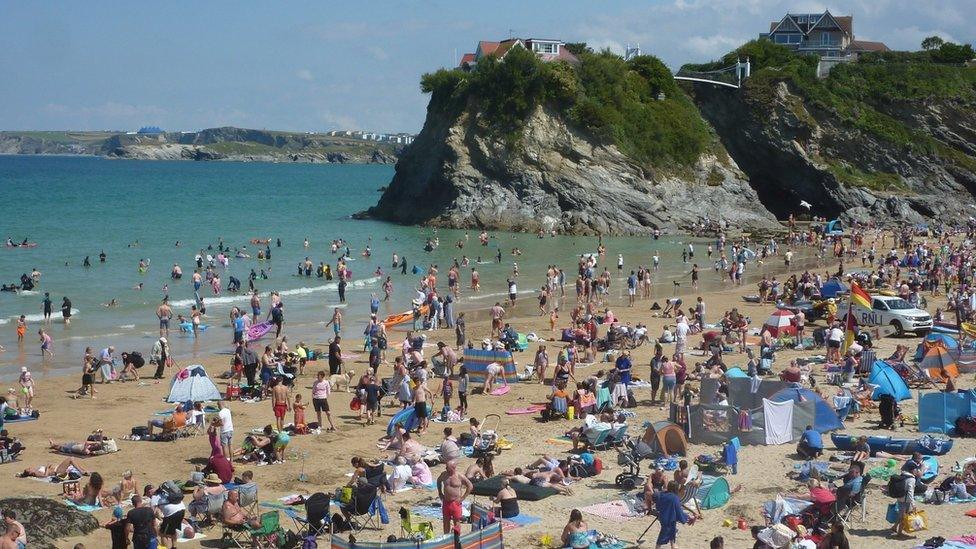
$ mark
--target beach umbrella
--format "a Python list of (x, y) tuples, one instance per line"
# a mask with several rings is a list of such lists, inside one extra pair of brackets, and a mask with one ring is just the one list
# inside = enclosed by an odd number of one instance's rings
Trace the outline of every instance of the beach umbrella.
[(942, 382), (946, 381), (950, 378), (954, 378), (959, 376), (958, 367), (955, 360), (950, 352), (941, 346), (934, 346), (928, 350), (919, 365), (919, 367), (926, 371), (931, 379)]
[(796, 328), (791, 322), (795, 315), (790, 311), (783, 309), (776, 309), (763, 325), (763, 330), (768, 330), (773, 337), (778, 338), (787, 335), (796, 335)]

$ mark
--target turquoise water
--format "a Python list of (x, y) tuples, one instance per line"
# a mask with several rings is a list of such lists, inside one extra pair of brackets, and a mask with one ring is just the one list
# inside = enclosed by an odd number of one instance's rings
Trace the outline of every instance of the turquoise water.
[[(232, 248), (246, 246), (253, 259), (233, 259), (221, 276), (225, 288), (231, 274), (242, 281), (246, 291), (249, 270), (265, 269), (271, 278), (255, 283), (260, 291), (279, 290), (286, 305), (286, 332), (293, 343), (302, 338), (320, 345), (328, 342), (323, 326), (338, 298), (335, 284), (321, 279), (294, 276), (298, 263), (307, 256), (317, 265), (321, 260), (334, 266), (338, 256), (330, 253), (329, 241), (341, 237), (349, 242), (354, 280), (347, 290), (347, 308), (344, 335), (359, 337), (372, 291), (382, 295), (381, 278), (373, 275), (378, 266), (386, 276), (394, 251), (407, 258), (410, 265), (439, 264), (442, 281), (454, 258), (481, 256), (482, 294), (463, 292), (459, 307), (487, 307), (504, 293), (504, 278), (511, 272), (513, 259), (520, 263), (519, 293), (531, 293), (542, 284), (545, 267), (554, 263), (564, 268), (572, 282), (578, 253), (597, 251), (597, 238), (565, 237), (538, 239), (535, 235), (494, 233), (489, 247), (478, 246), (478, 231), (437, 231), (441, 246), (428, 254), (422, 248), (434, 230), (350, 219), (350, 215), (374, 204), (393, 175), (393, 166), (125, 161), (80, 157), (0, 156), (0, 186), (6, 199), (0, 202), (1, 238), (37, 242), (35, 249), (0, 249), (0, 281), (11, 284), (35, 267), (44, 274), (36, 291), (18, 294), (0, 293), (0, 344), (8, 349), (0, 355), (0, 377), (7, 377), (25, 364), (41, 374), (78, 366), (85, 346), (140, 350), (146, 355), (157, 335), (154, 311), (163, 296), (165, 283), (176, 314), (188, 315), (194, 297), (190, 280), (196, 252), (221, 240)], [(210, 328), (197, 341), (187, 336), (172, 336), (175, 355), (185, 358), (230, 348), (229, 309), (236, 304), (246, 306), (248, 297), (223, 293), (216, 299), (204, 285)], [(634, 238), (606, 239), (611, 270), (615, 270), (616, 254), (623, 252), (628, 269), (639, 263), (648, 264), (655, 250), (663, 257), (661, 279), (681, 276), (687, 266), (681, 264), (679, 238)], [(56, 359), (42, 362), (37, 339), (44, 291), (50, 291), (56, 312), (51, 332)], [(408, 308), (418, 276), (394, 273), (395, 298), (381, 307), (381, 316)], [(258, 261), (251, 238), (272, 238), (272, 261)], [(62, 324), (58, 311), (62, 295), (70, 298), (76, 312), (69, 327)], [(27, 344), (17, 347), (15, 325), (20, 313), (28, 315)], [(181, 282), (169, 279), (172, 264), (179, 263), (185, 272)], [(139, 259), (151, 260), (148, 272), (139, 274)], [(462, 288), (467, 288), (470, 269), (462, 269)], [(360, 255), (368, 244), (373, 249), (371, 259)], [(493, 262), (499, 247), (504, 252), (501, 264)], [(524, 253), (515, 259), (509, 254), (516, 246)], [(453, 244), (460, 239), (468, 242), (462, 251)], [(106, 263), (97, 262), (101, 250), (108, 254)], [(119, 307), (102, 306), (117, 298)], [(89, 255), (92, 267), (81, 266)], [(705, 243), (697, 246), (703, 256)], [(143, 291), (132, 290), (142, 282)]]

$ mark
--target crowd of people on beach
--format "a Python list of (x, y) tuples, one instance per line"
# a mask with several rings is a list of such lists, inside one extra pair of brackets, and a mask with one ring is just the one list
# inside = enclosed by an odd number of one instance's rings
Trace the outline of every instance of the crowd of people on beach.
[[(462, 303), (462, 269), (470, 268), (470, 293), (481, 291), (480, 273), (465, 255), (448, 267), (445, 291), (436, 264), (408, 269), (407, 259), (394, 253), (391, 272), (416, 279), (411, 311), (380, 319), (380, 296), (371, 294), (362, 333), (340, 306), (332, 309), (324, 328), (331, 333), (322, 368), (314, 368), (320, 353), (302, 340), (293, 346), (288, 337), (281, 294), (269, 292), (267, 313), (254, 283), (267, 274), (249, 276), (249, 311), (235, 305), (228, 314), (233, 352), (223, 397), (209, 410), (204, 402), (179, 402), (163, 415), (151, 417), (135, 437), (183, 436), (194, 430), (208, 437), (210, 457), (177, 486), (170, 480), (142, 487), (129, 471), (113, 484), (69, 457), (59, 462), (23, 468), (21, 476), (85, 482), (65, 497), (75, 505), (113, 508), (113, 519), (106, 523), (116, 547), (148, 547), (155, 539), (169, 548), (213, 522), (237, 529), (260, 528), (255, 472), (243, 468), (273, 466), (289, 459), (289, 447), (295, 437), (338, 430), (332, 398), (343, 387), (353, 394), (355, 421), (369, 427), (385, 414), (403, 418), (378, 442), (382, 459), (353, 455), (350, 481), (324, 490), (341, 505), (332, 525), (349, 528), (383, 493), (392, 496), (408, 486), (437, 488), (445, 533), (459, 532), (464, 506), (477, 483), (496, 476), (492, 459), (501, 451), (499, 434), (473, 417), (479, 401), (471, 396), (507, 391), (512, 374), (501, 363), (488, 364), (479, 388), (464, 360), (464, 350), (529, 351), (532, 358), (517, 378), (549, 386), (542, 417), (574, 417), (579, 422), (562, 433), (574, 451), (562, 457), (550, 455), (499, 473), (500, 489), (492, 494), (498, 518), (512, 518), (520, 513), (518, 487), (525, 484), (573, 496), (573, 484), (599, 468), (600, 450), (593, 443), (599, 433), (623, 431), (635, 416), (634, 384), (649, 384), (652, 398), (641, 404), (677, 411), (676, 421), (693, 402), (701, 402), (699, 380), (720, 381), (714, 404), (727, 404), (730, 357), (743, 352), (747, 377), (768, 376), (799, 384), (816, 383), (810, 369), (794, 361), (774, 373), (774, 353), (781, 343), (763, 326), (754, 339), (752, 318), (737, 308), (710, 313), (705, 296), (696, 296), (688, 308), (679, 294), (684, 279), (698, 293), (703, 274), (696, 261), (712, 263), (715, 284), (743, 285), (748, 264), (780, 260), (789, 272), (783, 280), (764, 274), (757, 284), (756, 302), (787, 306), (816, 299), (832, 277), (873, 290), (890, 290), (913, 306), (925, 306), (925, 293), (948, 301), (933, 314), (936, 322), (969, 323), (976, 314), (972, 236), (976, 225), (930, 232), (907, 226), (893, 233), (860, 225), (843, 234), (827, 234), (822, 224), (801, 230), (791, 217), (785, 238), (728, 240), (721, 232), (705, 246), (683, 245), (680, 260), (686, 269), (662, 291), (659, 252), (630, 268), (620, 253), (613, 274), (602, 239), (595, 254), (579, 254), (574, 277), (557, 265), (546, 266), (531, 313), (548, 318), (549, 333), (527, 335), (518, 331), (520, 274), (517, 260), (506, 278), (507, 298), (486, 308), (490, 326), (482, 342), (469, 338)], [(95, 398), (114, 382), (140, 381), (140, 371), (148, 362), (157, 381), (180, 371), (170, 343), (172, 321), (199, 338), (208, 317), (202, 289), (218, 295), (225, 290), (219, 274), (230, 257), (250, 257), (246, 245), (232, 250), (221, 241), (215, 250), (199, 250), (190, 282), (195, 298), (187, 319), (173, 310), (167, 295), (156, 308), (159, 334), (145, 359), (140, 351), (117, 353), (115, 346), (84, 349), (81, 385), (73, 396)], [(701, 512), (686, 513), (683, 497), (696, 487), (688, 461), (681, 461), (671, 479), (657, 467), (638, 490), (645, 511), (660, 523), (657, 547), (674, 546), (680, 524), (694, 524)], [(810, 324), (819, 323), (827, 362), (839, 365), (842, 382), (856, 383), (861, 355), (872, 343), (859, 339), (848, 345), (838, 303), (823, 298), (816, 319), (794, 314), (795, 345), (803, 350)], [(351, 244), (338, 238), (329, 244), (336, 266), (303, 258), (296, 274), (338, 280), (338, 301), (344, 304)], [(25, 366), (15, 389), (0, 398), (0, 430), (6, 417), (33, 415), (37, 384)], [(862, 444), (835, 490), (816, 478), (806, 484), (811, 496), (825, 491), (846, 502), (860, 493), (866, 455)], [(268, 424), (237, 438), (229, 402), (238, 398), (269, 403)], [(96, 455), (118, 447), (116, 442), (97, 430), (83, 442), (50, 442), (51, 451), (76, 456)], [(573, 509), (559, 538), (563, 547), (593, 547), (593, 534), (579, 509)], [(646, 322), (622, 322), (610, 307), (619, 297), (621, 306), (647, 308), (646, 318), (666, 319), (660, 335), (650, 334)], [(818, 548), (848, 547), (844, 523), (836, 520), (820, 525)], [(803, 247), (824, 267), (830, 258), (837, 262), (837, 272), (793, 272)], [(807, 428), (797, 450), (811, 459), (824, 450), (820, 432)], [(913, 494), (926, 466), (912, 456), (903, 467), (906, 493)], [(421, 444), (434, 421), (467, 424), (458, 437), (449, 425), (436, 445)], [(49, 293), (44, 293), (41, 356), (54, 356), (47, 328), (53, 308)], [(636, 348), (654, 347), (645, 383), (632, 356)], [(361, 337), (366, 360), (354, 362), (344, 340)], [(24, 526), (5, 513), (10, 540), (26, 540)], [(976, 491), (976, 471), (967, 471), (958, 480), (962, 490)], [(1, 430), (0, 451), (10, 454), (18, 440)], [(264, 322), (273, 341), (262, 345), (251, 331)], [(271, 258), (271, 238), (253, 242), (262, 258)], [(912, 496), (899, 496), (902, 517), (916, 507)], [(610, 367), (585, 376), (581, 367), (603, 361)], [(394, 293), (392, 275), (387, 275), (381, 287), (385, 300)], [(761, 528), (753, 532), (757, 549), (769, 547)], [(28, 328), (23, 314), (15, 328), (21, 344)], [(66, 296), (61, 307), (65, 323), (71, 318), (71, 302)], [(836, 388), (811, 385), (830, 401)], [(177, 263), (170, 272), (174, 284), (184, 276)], [(37, 287), (42, 274), (34, 270), (27, 278)], [(440, 245), (436, 237), (424, 244), (428, 253)], [(241, 291), (241, 283), (232, 278), (228, 291)], [(567, 277), (575, 287), (575, 297), (566, 294)], [(304, 382), (310, 382), (311, 394), (300, 394)], [(798, 544), (807, 531), (792, 531)], [(453, 342), (432, 340), (453, 334)], [(610, 397), (597, 405), (602, 390)], [(870, 390), (862, 383), (853, 393)], [(362, 256), (373, 254), (367, 243)]]

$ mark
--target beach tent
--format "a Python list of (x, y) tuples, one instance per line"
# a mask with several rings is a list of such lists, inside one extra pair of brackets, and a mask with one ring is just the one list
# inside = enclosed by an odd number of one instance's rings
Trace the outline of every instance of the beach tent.
[(881, 395), (888, 394), (895, 398), (895, 400), (900, 401), (912, 398), (911, 393), (909, 388), (901, 376), (889, 365), (885, 362), (877, 359), (872, 366), (868, 383), (876, 386), (871, 396), (872, 400), (879, 400)]
[(171, 403), (190, 402), (213, 401), (221, 400), (222, 396), (217, 387), (209, 377), (202, 365), (190, 365), (176, 373), (171, 382), (170, 391), (166, 401)]
[(727, 378), (733, 379), (738, 378), (744, 378), (748, 379), (748, 374), (738, 367), (732, 367), (727, 370), (725, 374)]
[(824, 231), (826, 235), (837, 235), (842, 234), (844, 230), (840, 220), (836, 219), (828, 222), (825, 227)]
[(813, 402), (815, 407), (815, 416), (812, 425), (814, 429), (821, 433), (844, 428), (843, 422), (839, 418), (835, 410), (822, 398), (816, 393), (809, 389), (798, 387), (792, 387), (782, 390), (774, 395), (769, 399), (775, 402), (784, 402), (791, 399), (795, 402)]
[(943, 382), (950, 378), (954, 378), (960, 376), (956, 362), (951, 353), (943, 347), (938, 345), (930, 348), (925, 354), (919, 365), (929, 376), (934, 381)]
[(943, 334), (934, 332), (930, 332), (917, 347), (913, 360), (922, 361), (926, 353), (933, 347), (941, 346), (955, 356), (959, 353), (959, 343), (955, 338), (947, 334)]
[[(510, 383), (518, 382), (516, 365), (512, 353), (507, 351), (503, 351), (472, 349), (464, 349), (463, 361), (469, 375), (470, 382), (484, 383), (487, 377), (487, 368), (489, 364), (496, 362), (502, 365), (504, 369), (506, 380)], [(501, 379), (497, 381), (501, 384)]]
[(918, 414), (919, 418), (919, 431), (930, 433), (955, 434), (955, 421), (960, 417), (971, 417), (976, 416), (976, 392), (975, 390), (948, 393), (939, 391), (921, 394), (919, 398)]
[[(765, 425), (766, 421), (762, 404), (757, 408), (745, 409), (715, 404), (697, 404), (689, 408), (689, 437), (692, 442), (714, 445), (723, 444), (735, 438), (739, 439), (741, 445), (766, 445)], [(814, 424), (816, 412), (815, 402), (807, 400), (802, 402), (794, 402), (793, 406), (790, 429), (790, 437), (793, 442), (800, 437), (806, 426)]]
[(797, 332), (795, 327), (791, 322), (795, 316), (792, 312), (785, 309), (776, 309), (763, 325), (762, 330), (768, 330), (773, 337), (777, 338), (790, 335), (795, 336)]
[(649, 445), (655, 452), (668, 456), (678, 454), (683, 456), (687, 454), (688, 442), (684, 432), (677, 424), (667, 421), (658, 421), (650, 425), (645, 431), (642, 441)]
[(725, 505), (731, 497), (731, 492), (729, 484), (725, 477), (719, 476), (702, 475), (702, 483), (699, 488), (697, 496), (699, 500), (699, 505), (702, 510), (706, 510), (719, 508)]
[(831, 298), (836, 298), (839, 294), (843, 294), (849, 292), (849, 288), (836, 277), (832, 277), (825, 283), (821, 286), (820, 294), (824, 299)]

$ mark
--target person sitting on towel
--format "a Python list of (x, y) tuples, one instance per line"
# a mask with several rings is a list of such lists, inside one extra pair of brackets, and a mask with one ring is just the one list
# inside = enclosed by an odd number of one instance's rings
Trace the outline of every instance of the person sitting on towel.
[(802, 434), (797, 447), (797, 453), (804, 459), (813, 459), (819, 456), (823, 453), (823, 443), (821, 434), (808, 424)]

